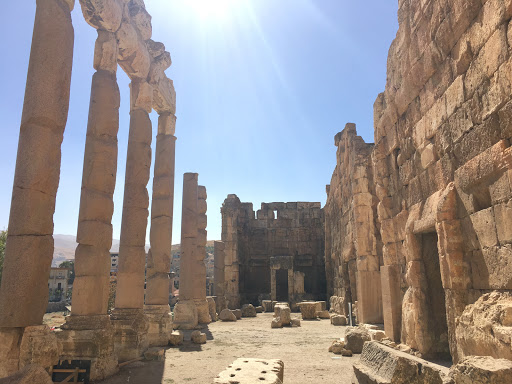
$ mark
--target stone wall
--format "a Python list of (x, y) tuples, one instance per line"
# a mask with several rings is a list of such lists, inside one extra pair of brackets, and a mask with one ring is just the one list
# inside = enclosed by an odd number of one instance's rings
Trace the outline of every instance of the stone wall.
[(496, 320), (496, 326), (477, 331), (479, 318), (471, 305), (482, 296), (489, 313), (505, 313), (499, 300), (488, 300), (486, 294), (494, 290), (512, 291), (512, 151), (509, 146), (512, 135), (512, 0), (463, 0), (427, 1), (400, 0), (398, 13), (399, 29), (389, 51), (386, 88), (374, 104), (375, 145), (365, 144), (350, 124), (334, 139), (338, 148), (336, 168), (327, 191), (326, 216), (326, 269), (329, 293), (334, 311), (346, 312), (347, 301), (357, 302), (360, 321), (366, 322), (364, 290), (378, 292), (372, 285), (380, 272), (384, 324), (387, 336), (398, 342), (405, 343), (427, 357), (451, 357), (455, 361), (469, 354), (488, 354), (485, 348), (475, 348), (474, 334), (491, 345), (498, 339), (510, 348), (510, 320)]
[(358, 321), (369, 323), (382, 323), (382, 301), (380, 281), (380, 267), (382, 263), (382, 248), (376, 211), (377, 201), (373, 179), (370, 155), (374, 144), (366, 144), (362, 138), (357, 135), (355, 124), (347, 124), (344, 130), (335, 136), (335, 144), (337, 148), (336, 165), (330, 184), (326, 187), (327, 199), (324, 210), (325, 216), (325, 237), (326, 271), (328, 286), (328, 294), (331, 298), (331, 306), (333, 311), (348, 315), (348, 303), (357, 303)]
[[(222, 206), (222, 240), (224, 244), (224, 253), (225, 297), (230, 308), (235, 308), (244, 303), (256, 304), (263, 298), (271, 298), (271, 257), (292, 256), (291, 271), (304, 273), (304, 293), (300, 293), (302, 287), (296, 287), (289, 293), (294, 295), (287, 298), (292, 302), (308, 299), (325, 300), (324, 229), (324, 218), (320, 203), (299, 202), (287, 203), (262, 203), (261, 209), (255, 213), (251, 203), (242, 203), (236, 195), (229, 195)], [(277, 272), (277, 295), (284, 283), (287, 287), (288, 278), (280, 273), (283, 268), (272, 266)], [(292, 285), (298, 285), (301, 274), (293, 273)]]
[(372, 154), (375, 186), (378, 199), (378, 218), (381, 228), (384, 267), (381, 267), (383, 296), (391, 301), (384, 305), (386, 331), (391, 338), (400, 339), (426, 356), (451, 355), (456, 361), (457, 353), (455, 334), (456, 320), (466, 307), (488, 290), (512, 290), (512, 209), (511, 194), (512, 160), (510, 142), (512, 134), (512, 60), (510, 55), (512, 40), (512, 0), (469, 0), (427, 1), (400, 0), (398, 13), (399, 29), (389, 53), (386, 89), (374, 102), (375, 148)]

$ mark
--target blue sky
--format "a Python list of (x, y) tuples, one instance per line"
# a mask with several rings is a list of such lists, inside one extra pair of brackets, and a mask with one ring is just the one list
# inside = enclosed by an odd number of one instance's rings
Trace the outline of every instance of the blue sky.
[[(385, 86), (387, 53), (397, 30), (397, 1), (368, 0), (364, 2), (348, 0), (146, 0), (146, 6), (153, 19), (153, 39), (164, 43), (174, 62), (166, 73), (174, 82), (177, 94), (177, 126), (175, 204), (173, 243), (179, 243), (183, 172), (199, 172), (199, 183), (206, 186), (208, 193), (208, 240), (220, 240), (221, 228), (220, 208), (228, 193), (236, 193), (242, 201), (253, 202), (256, 210), (262, 202), (285, 201), (325, 201), (325, 185), (329, 183), (335, 164), (334, 136), (349, 121), (357, 124), (359, 134), (368, 142), (373, 142), (373, 102)], [(1, 46), (4, 53), (0, 66), (3, 89), (0, 105), (1, 124), (0, 159), (0, 228), (7, 228), (18, 139), (35, 10), (35, 0), (20, 0), (3, 3), (4, 20), (0, 25)], [(75, 32), (74, 60), (69, 115), (62, 148), (61, 178), (54, 217), (55, 233), (76, 235), (84, 148), (96, 31), (84, 22), (78, 0), (72, 15)], [(118, 167), (113, 224), (115, 238), (119, 239), (129, 121), (129, 79), (119, 68), (118, 77), (121, 94)], [(152, 118), (155, 134), (157, 117), (154, 112)]]

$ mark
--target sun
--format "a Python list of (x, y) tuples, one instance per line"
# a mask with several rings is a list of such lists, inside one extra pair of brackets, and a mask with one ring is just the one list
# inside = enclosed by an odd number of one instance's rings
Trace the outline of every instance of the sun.
[(211, 20), (219, 22), (227, 21), (232, 15), (236, 3), (242, 0), (184, 0), (183, 2), (186, 6), (190, 7), (193, 12), (203, 21)]

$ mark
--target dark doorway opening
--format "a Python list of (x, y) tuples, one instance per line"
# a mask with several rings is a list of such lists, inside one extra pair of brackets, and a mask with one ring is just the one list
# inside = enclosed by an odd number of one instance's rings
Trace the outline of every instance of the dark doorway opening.
[(276, 271), (276, 300), (282, 302), (288, 302), (288, 270), (284, 269), (279, 269), (277, 270)]
[(426, 277), (428, 294), (426, 296), (429, 320), (428, 323), (428, 330), (431, 335), (433, 343), (431, 349), (427, 354), (431, 357), (443, 359), (451, 359), (449, 347), (445, 297), (445, 293), (442, 284), (438, 248), (438, 237), (436, 233), (426, 233), (421, 236), (422, 244), (422, 254)]

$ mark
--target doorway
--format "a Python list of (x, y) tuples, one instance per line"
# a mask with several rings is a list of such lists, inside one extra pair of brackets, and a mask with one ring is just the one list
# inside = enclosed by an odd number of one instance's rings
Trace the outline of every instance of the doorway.
[(450, 354), (448, 336), (448, 329), (446, 313), (445, 293), (442, 284), (438, 247), (438, 239), (437, 235), (434, 231), (433, 233), (426, 233), (421, 235), (422, 247), (422, 256), (424, 264), (428, 293), (426, 296), (428, 313), (429, 319), (428, 324), (428, 328), (432, 341), (431, 351), (427, 354), (439, 358), (450, 358)]
[(289, 299), (288, 294), (288, 270), (286, 269), (279, 269), (277, 270), (276, 271), (276, 300), (280, 302), (288, 302)]

